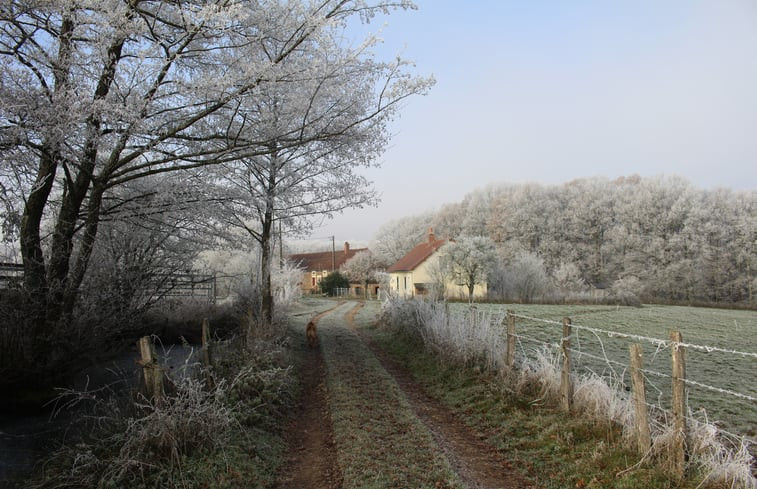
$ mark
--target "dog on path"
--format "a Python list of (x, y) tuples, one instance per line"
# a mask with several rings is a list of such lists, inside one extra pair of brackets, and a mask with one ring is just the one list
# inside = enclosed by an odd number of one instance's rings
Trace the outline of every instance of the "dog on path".
[(318, 340), (317, 337), (317, 331), (315, 322), (311, 320), (307, 324), (306, 329), (306, 333), (308, 344), (311, 348), (316, 346)]

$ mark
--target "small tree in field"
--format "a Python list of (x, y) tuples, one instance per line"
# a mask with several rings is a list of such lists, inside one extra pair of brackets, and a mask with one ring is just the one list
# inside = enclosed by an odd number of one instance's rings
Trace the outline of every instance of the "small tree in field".
[(348, 279), (354, 283), (360, 283), (363, 287), (365, 296), (367, 297), (367, 285), (369, 281), (374, 278), (375, 273), (380, 266), (378, 260), (371, 251), (367, 250), (358, 253), (347, 261), (341, 268), (341, 272), (345, 274)]
[(549, 278), (546, 272), (543, 259), (532, 253), (523, 253), (516, 258), (515, 262), (511, 264), (507, 272), (508, 280), (508, 288), (513, 297), (525, 303), (530, 303), (537, 296), (544, 293), (547, 289), (549, 285)]
[(456, 241), (445, 245), (440, 259), (450, 278), (457, 284), (467, 288), (469, 299), (472, 303), (475, 285), (485, 283), (489, 271), (493, 266), (496, 260), (496, 253), (494, 244), (490, 238), (479, 236), (463, 236)]
[(321, 280), (320, 285), (321, 291), (331, 296), (335, 295), (335, 290), (342, 288), (349, 288), (349, 280), (343, 275), (340, 272), (336, 271), (329, 274)]
[(579, 268), (573, 263), (568, 263), (562, 262), (552, 275), (552, 279), (553, 283), (563, 296), (566, 297), (572, 293), (585, 291), (586, 285)]

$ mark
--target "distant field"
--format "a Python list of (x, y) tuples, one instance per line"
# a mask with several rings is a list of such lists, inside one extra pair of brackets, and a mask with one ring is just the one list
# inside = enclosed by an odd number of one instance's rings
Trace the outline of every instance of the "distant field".
[[(684, 343), (757, 354), (757, 312), (675, 306), (659, 306), (653, 305), (640, 307), (537, 305), (504, 305), (478, 304), (479, 311), (503, 312), (509, 308), (519, 315), (559, 322), (565, 317), (570, 317), (574, 325), (664, 340), (668, 340), (670, 331), (676, 330), (682, 333)], [(596, 333), (575, 328), (572, 346), (580, 352), (575, 362), (577, 369), (589, 369), (601, 375), (609, 375), (611, 370), (630, 385), (629, 376), (625, 365), (629, 364), (629, 344), (635, 342), (642, 343), (645, 369), (669, 375), (671, 370), (671, 353), (669, 347), (656, 345), (652, 342)], [(757, 398), (757, 357), (687, 348), (686, 353), (687, 380)], [(717, 422), (720, 427), (732, 433), (757, 438), (757, 401), (737, 397), (694, 385), (687, 385), (689, 405), (693, 417)], [(559, 325), (518, 318), (516, 324), (518, 334), (551, 343), (559, 343), (561, 332)], [(668, 407), (670, 386), (668, 377), (646, 374), (648, 402)], [(538, 347), (538, 343), (522, 339), (518, 347), (519, 353), (526, 354)], [(454, 308), (468, 308), (466, 304), (454, 304)], [(608, 358), (609, 362), (591, 357)]]

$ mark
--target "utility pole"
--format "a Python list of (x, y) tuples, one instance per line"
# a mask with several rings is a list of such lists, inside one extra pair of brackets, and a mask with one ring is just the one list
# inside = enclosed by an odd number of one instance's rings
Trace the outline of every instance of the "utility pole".
[(335, 270), (335, 236), (332, 235), (332, 272), (336, 271)]

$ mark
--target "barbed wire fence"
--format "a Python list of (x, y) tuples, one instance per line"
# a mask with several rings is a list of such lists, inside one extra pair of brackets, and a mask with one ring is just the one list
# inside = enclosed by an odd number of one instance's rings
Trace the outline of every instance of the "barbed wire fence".
[[(595, 373), (601, 369), (599, 376), (622, 380), (622, 385), (629, 385), (628, 374), (631, 368), (630, 361), (622, 361), (627, 348), (618, 349), (617, 344), (628, 345), (631, 341), (650, 346), (652, 352), (647, 363), (658, 367), (641, 368), (647, 385), (657, 394), (657, 402), (648, 406), (657, 409), (670, 409), (670, 382), (673, 372), (661, 371), (670, 355), (670, 350), (675, 347), (685, 348), (689, 354), (720, 354), (744, 359), (744, 363), (736, 367), (731, 384), (740, 384), (747, 392), (711, 385), (705, 380), (689, 377), (703, 371), (711, 370), (726, 363), (715, 359), (710, 359), (698, 368), (692, 368), (691, 357), (688, 362), (687, 377), (681, 380), (689, 387), (705, 390), (719, 395), (716, 400), (720, 405), (713, 403), (705, 404), (706, 399), (689, 399), (689, 405), (700, 404), (700, 412), (736, 412), (740, 409), (751, 409), (757, 415), (754, 405), (757, 401), (755, 374), (757, 370), (757, 353), (684, 342), (580, 325), (573, 323), (572, 328), (575, 348), (571, 348), (577, 372), (583, 369)], [(753, 425), (738, 423), (734, 424), (734, 420), (716, 417), (707, 421), (717, 423), (719, 431), (724, 435), (739, 439), (743, 437), (751, 444), (757, 445), (757, 439), (747, 432)], [(560, 348), (560, 343), (550, 339), (555, 337), (555, 331), (547, 331), (539, 337), (522, 334), (516, 335), (522, 356), (528, 355), (528, 344), (543, 345), (552, 348)], [(534, 323), (554, 327), (562, 327), (562, 322), (513, 313), (522, 330), (528, 331)], [(746, 401), (745, 406), (735, 407), (733, 401)], [(732, 426), (731, 431), (743, 431), (739, 434), (731, 432), (722, 426)], [(626, 340), (615, 344), (607, 344), (609, 340)], [(699, 422), (703, 420), (688, 416), (690, 422)], [(663, 379), (660, 384), (654, 379)], [(601, 354), (593, 354), (595, 350)]]
[[(451, 307), (445, 304), (416, 300), (415, 314), (426, 344), (465, 363), (478, 362), (491, 369), (533, 371), (545, 376), (545, 363), (551, 366), (550, 379), (539, 379), (558, 396), (584, 397), (608, 412), (608, 418), (628, 424), (646, 423), (652, 435), (644, 458), (663, 439), (680, 436), (680, 452), (676, 470), (683, 474), (686, 465), (697, 465), (715, 475), (727, 464), (731, 473), (724, 477), (738, 481), (736, 487), (757, 488), (754, 476), (755, 420), (757, 416), (757, 386), (754, 381), (757, 370), (757, 353), (683, 341), (679, 333), (667, 339), (573, 323), (568, 317), (561, 321), (514, 313), (503, 308)], [(634, 384), (631, 378), (635, 367), (643, 380), (642, 388), (647, 421), (637, 421), (640, 415), (634, 407)], [(634, 366), (629, 348), (635, 344), (644, 354), (644, 367)], [(615, 399), (599, 401), (593, 390), (611, 391)], [(563, 392), (561, 384), (567, 377), (573, 384)], [(680, 385), (681, 400), (675, 401), (675, 385)], [(676, 355), (680, 355), (681, 371), (675, 372)], [(567, 363), (569, 367), (567, 375), (560, 368)], [(599, 381), (608, 387), (599, 387)]]

